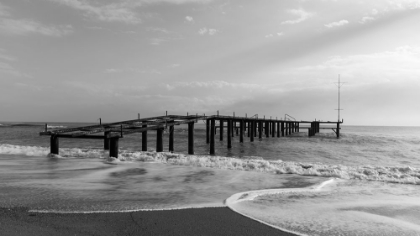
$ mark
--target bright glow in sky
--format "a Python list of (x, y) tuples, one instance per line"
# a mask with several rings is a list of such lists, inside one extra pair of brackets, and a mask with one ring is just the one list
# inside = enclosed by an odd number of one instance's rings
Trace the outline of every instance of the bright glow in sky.
[(0, 6), (0, 121), (69, 121), (96, 122), (100, 116), (104, 122), (133, 119), (140, 113), (142, 117), (162, 115), (167, 111), (171, 114), (215, 114), (218, 109), (223, 114), (252, 115), (282, 117), (287, 113), (300, 120), (337, 120), (337, 80), (339, 73), (343, 82), (341, 104), (345, 124), (358, 125), (420, 125), (420, 0), (374, 0), (364, 1), (342, 0), (79, 0), (1, 0)]

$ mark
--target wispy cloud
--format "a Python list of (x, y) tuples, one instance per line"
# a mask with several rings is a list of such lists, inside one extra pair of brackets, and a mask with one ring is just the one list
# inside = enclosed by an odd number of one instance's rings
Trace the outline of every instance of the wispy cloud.
[(30, 77), (30, 76), (26, 74), (21, 72), (13, 66), (10, 64), (14, 64), (12, 63), (18, 60), (14, 57), (7, 54), (6, 55), (6, 50), (0, 48), (0, 73), (1, 73), (14, 76), (17, 77)]
[(226, 88), (241, 89), (258, 90), (265, 89), (269, 88), (269, 86), (261, 84), (238, 83), (233, 83), (224, 81), (216, 80), (214, 81), (204, 81), (182, 82), (178, 82), (171, 84), (165, 84), (165, 87), (169, 88), (169, 90), (172, 90), (176, 88), (212, 88), (219, 89)]
[[(157, 4), (161, 3), (176, 4), (199, 3), (208, 3), (212, 0), (140, 0), (136, 1), (130, 0), (125, 0), (115, 1), (109, 4), (105, 4), (101, 1), (95, 1), (96, 5), (92, 1), (82, 0), (49, 0), (81, 11), (82, 11), (86, 17), (87, 17), (101, 21), (112, 22), (120, 22), (128, 24), (138, 24), (143, 22), (136, 9), (143, 6), (147, 4)], [(193, 18), (187, 15), (186, 20), (192, 22)]]
[(359, 22), (359, 23), (364, 24), (368, 22), (376, 20), (374, 19), (376, 18), (369, 16), (364, 16)]
[(265, 35), (265, 38), (270, 38), (276, 36), (283, 36), (284, 34), (284, 32), (279, 32), (275, 33), (273, 35), (273, 33)]
[(38, 22), (31, 20), (21, 19), (23, 20), (5, 19), (0, 19), (0, 31), (4, 34), (24, 35), (32, 33), (36, 33), (48, 36), (60, 37), (69, 34), (73, 32), (73, 28), (71, 25), (61, 26), (55, 27), (57, 26), (47, 26)]
[(197, 32), (201, 35), (207, 35), (207, 34), (212, 36), (218, 33), (219, 31), (216, 29), (212, 29), (210, 28), (208, 29), (204, 27), (205, 28), (202, 28)]
[(313, 13), (310, 13), (302, 9), (291, 9), (287, 11), (294, 15), (298, 16), (298, 18), (293, 20), (287, 20), (280, 23), (282, 24), (296, 24), (302, 22), (306, 20), (314, 15)]
[(189, 22), (194, 22), (194, 21), (193, 17), (189, 16), (187, 16), (186, 15), (185, 20)]
[(9, 13), (10, 8), (5, 6), (0, 3), (0, 33), (4, 34), (13, 35), (24, 35), (32, 33), (36, 33), (48, 36), (60, 37), (69, 34), (73, 32), (73, 27), (70, 25), (64, 25), (56, 26), (46, 25), (41, 23), (34, 20), (26, 19), (13, 19), (11, 14)]
[(339, 20), (341, 21), (334, 22), (327, 24), (325, 24), (325, 27), (329, 28), (342, 26), (347, 24), (350, 22), (346, 20)]
[(369, 54), (360, 54), (348, 56), (334, 56), (322, 63), (317, 65), (298, 68), (299, 73), (303, 73), (305, 72), (312, 75), (331, 73), (336, 74), (340, 73), (351, 80), (352, 84), (360, 84), (383, 83), (389, 82), (404, 83), (403, 81), (415, 81), (420, 87), (420, 68), (417, 66), (420, 65), (420, 47), (403, 46), (393, 50)]
[(129, 24), (137, 24), (141, 22), (141, 20), (138, 16), (133, 10), (137, 7), (141, 6), (141, 2), (135, 4), (130, 1), (125, 1), (104, 5), (94, 5), (86, 1), (80, 0), (49, 0), (78, 10), (83, 12), (85, 16), (102, 21), (113, 22), (121, 22)]

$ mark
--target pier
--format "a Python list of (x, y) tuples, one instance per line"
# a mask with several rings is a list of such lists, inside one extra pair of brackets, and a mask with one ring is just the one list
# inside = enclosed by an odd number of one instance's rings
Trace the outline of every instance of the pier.
[(174, 131), (176, 125), (187, 124), (188, 130), (188, 154), (194, 154), (194, 124), (201, 120), (206, 122), (206, 142), (209, 146), (209, 155), (215, 155), (215, 139), (218, 130), (220, 142), (226, 139), (228, 149), (232, 148), (233, 137), (238, 136), (238, 141), (243, 143), (246, 136), (251, 143), (256, 139), (285, 137), (297, 132), (307, 129), (308, 137), (312, 137), (322, 129), (330, 129), (334, 131), (338, 139), (340, 136), (340, 125), (344, 121), (297, 121), (292, 117), (286, 114), (284, 119), (281, 120), (263, 117), (259, 118), (257, 114), (251, 117), (226, 116), (220, 115), (218, 111), (216, 115), (209, 116), (201, 115), (189, 115), (185, 116), (175, 115), (170, 115), (151, 117), (111, 123), (102, 124), (80, 127), (61, 129), (48, 130), (48, 124), (45, 125), (45, 130), (39, 134), (45, 136), (50, 136), (50, 153), (59, 155), (59, 138), (86, 139), (96, 139), (103, 140), (104, 144), (103, 146), (104, 150), (109, 150), (109, 155), (118, 159), (119, 140), (127, 135), (138, 133), (142, 133), (142, 151), (148, 151), (147, 140), (150, 131), (156, 131), (156, 152), (163, 152), (163, 136), (164, 130), (169, 131), (169, 152), (174, 152)]

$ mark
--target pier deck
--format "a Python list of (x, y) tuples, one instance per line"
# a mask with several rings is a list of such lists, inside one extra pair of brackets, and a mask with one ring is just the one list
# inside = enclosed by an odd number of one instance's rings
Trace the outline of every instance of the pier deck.
[[(156, 130), (156, 152), (163, 152), (163, 130), (169, 129), (169, 152), (174, 151), (174, 127), (183, 124), (188, 124), (188, 154), (194, 154), (194, 124), (200, 120), (204, 120), (206, 124), (206, 143), (210, 145), (210, 154), (215, 155), (215, 141), (216, 129), (218, 129), (221, 142), (224, 137), (224, 129), (226, 128), (227, 136), (227, 148), (232, 148), (232, 137), (239, 136), (239, 142), (244, 142), (245, 131), (249, 132), (247, 135), (252, 143), (255, 138), (284, 137), (300, 131), (300, 129), (307, 129), (309, 137), (313, 136), (322, 129), (332, 129), (336, 134), (338, 139), (340, 136), (340, 125), (344, 121), (309, 121), (283, 120), (260, 118), (256, 116), (250, 117), (245, 117), (214, 115), (210, 116), (200, 115), (189, 115), (185, 116), (175, 115), (165, 115), (118, 122), (79, 127), (72, 128), (48, 130), (48, 124), (45, 125), (45, 130), (39, 135), (50, 136), (50, 152), (53, 154), (59, 154), (59, 138), (94, 139), (99, 139), (104, 140), (104, 149), (109, 151), (109, 155), (118, 159), (118, 147), (119, 139), (127, 135), (137, 133), (142, 133), (142, 150), (147, 152), (147, 141), (148, 131)], [(321, 125), (330, 125), (327, 127), (321, 127)], [(216, 127), (216, 121), (220, 122)]]

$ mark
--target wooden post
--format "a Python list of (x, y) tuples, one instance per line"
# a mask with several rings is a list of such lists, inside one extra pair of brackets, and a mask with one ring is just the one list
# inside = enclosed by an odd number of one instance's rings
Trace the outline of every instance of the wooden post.
[(234, 137), (236, 122), (233, 120), (231, 120), (231, 136)]
[(254, 129), (255, 123), (252, 119), (252, 121), (250, 121), (250, 142), (254, 142), (254, 135), (255, 127)]
[(240, 133), (239, 135), (240, 139), (240, 143), (243, 143), (244, 133), (244, 120), (240, 120)]
[(111, 157), (118, 158), (119, 141), (119, 137), (114, 137), (110, 138), (110, 143), (109, 156)]
[(312, 135), (312, 128), (308, 128), (308, 137), (311, 137)]
[(251, 128), (250, 125), (250, 121), (248, 121), (246, 122), (247, 126), (246, 124), (247, 134), (247, 136), (250, 137)]
[(52, 154), (54, 154), (58, 155), (59, 153), (59, 138), (55, 135), (51, 135), (50, 138), (50, 153)]
[(337, 122), (337, 130), (336, 131), (337, 139), (340, 138), (340, 122)]
[(293, 134), (292, 133), (292, 124), (294, 123), (290, 122), (289, 123), (289, 135)]
[(257, 127), (257, 123), (259, 123), (255, 120), (251, 122), (253, 122), (254, 133), (254, 137), (257, 137), (257, 129), (258, 131)]
[(288, 133), (289, 129), (288, 128), (289, 122), (285, 122), (285, 135), (287, 136), (290, 134)]
[(110, 138), (109, 140), (108, 136), (110, 132), (109, 131), (105, 131), (107, 132), (104, 132), (104, 150), (109, 150), (110, 146)]
[(169, 151), (172, 152), (174, 151), (174, 125), (170, 125), (172, 126), (169, 126)]
[(272, 137), (275, 137), (276, 128), (275, 123), (274, 121), (270, 123), (272, 123)]
[(280, 122), (276, 122), (277, 124), (277, 137), (280, 137), (280, 130), (281, 132)]
[(194, 122), (190, 122), (189, 124), (188, 122), (188, 154), (193, 155), (194, 153)]
[(285, 132), (284, 128), (285, 128), (284, 124), (285, 124), (282, 120), (281, 122), (281, 136), (284, 137), (285, 136)]
[(224, 121), (220, 119), (219, 121), (220, 125), (219, 132), (220, 130), (220, 141), (223, 141), (223, 131)]
[(210, 155), (214, 155), (215, 153), (215, 119), (211, 119), (211, 120), (210, 124), (211, 122), (210, 135)]
[(227, 121), (227, 147), (228, 149), (232, 148), (232, 121), (233, 120), (229, 119)]
[(235, 120), (234, 124), (235, 122), (236, 133), (237, 137), (239, 134), (239, 130), (237, 126), (236, 128), (237, 123), (236, 125), (237, 122)]
[(265, 132), (266, 138), (269, 138), (269, 123), (267, 120), (265, 123)]
[(210, 142), (210, 121), (211, 123), (210, 119), (207, 119), (206, 122), (206, 143), (209, 144)]
[(159, 128), (155, 131), (157, 131), (156, 146), (156, 152), (163, 152), (163, 128)]
[(258, 120), (258, 127), (259, 139), (262, 139), (263, 126), (262, 128), (263, 121), (262, 123), (261, 119), (259, 122)]
[[(142, 151), (147, 151), (147, 131), (143, 131), (142, 134)], [(148, 126), (146, 125), (142, 125), (142, 128), (146, 128)]]

